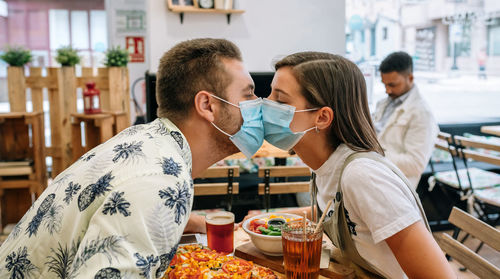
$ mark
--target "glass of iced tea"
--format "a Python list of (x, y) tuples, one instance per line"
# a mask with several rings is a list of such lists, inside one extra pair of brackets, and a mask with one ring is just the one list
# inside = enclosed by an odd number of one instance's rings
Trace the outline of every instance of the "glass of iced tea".
[(234, 249), (234, 214), (230, 212), (221, 211), (219, 212), (211, 213), (206, 215), (206, 227), (207, 233), (208, 247), (218, 252), (228, 253), (232, 253)]
[(317, 225), (311, 222), (307, 222), (304, 234), (304, 227), (303, 220), (295, 220), (285, 224), (282, 229), (282, 239), (285, 273), (287, 279), (313, 279), (318, 278), (319, 274), (322, 246), (323, 229), (321, 225), (319, 230), (317, 233), (313, 233)]

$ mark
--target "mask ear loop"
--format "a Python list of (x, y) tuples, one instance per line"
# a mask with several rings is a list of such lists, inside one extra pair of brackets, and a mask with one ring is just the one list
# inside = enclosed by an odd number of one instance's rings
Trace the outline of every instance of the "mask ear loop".
[(221, 129), (216, 125), (212, 122), (210, 122), (214, 127), (222, 133), (228, 136), (229, 137), (233, 136), (227, 133)]
[(321, 109), (319, 108), (313, 108), (311, 109), (297, 110), (294, 112), (300, 112), (315, 111)]
[(235, 107), (240, 108), (240, 106), (234, 104), (228, 101), (213, 94), (209, 94), (213, 97), (219, 100)]
[(317, 126), (313, 126), (315, 127), (312, 127), (308, 129), (307, 128), (304, 132), (303, 130), (303, 133), (307, 133), (307, 132), (312, 130), (315, 129), (316, 129), (317, 132)]

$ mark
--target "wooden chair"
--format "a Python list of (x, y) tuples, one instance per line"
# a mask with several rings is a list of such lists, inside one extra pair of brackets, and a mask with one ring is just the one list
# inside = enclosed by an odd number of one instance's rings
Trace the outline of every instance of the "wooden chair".
[(480, 278), (500, 278), (500, 269), (455, 239), (458, 237), (458, 231), (462, 230), (473, 236), (497, 251), (500, 251), (500, 231), (463, 211), (455, 207), (454, 206), (448, 220), (457, 227), (453, 237), (445, 233), (438, 235), (437, 240), (441, 248), (450, 256), (461, 263), (462, 265)]
[(478, 179), (473, 176), (472, 171), (474, 169), (469, 167), (470, 160), (478, 161), (499, 166), (500, 166), (500, 144), (496, 144), (480, 140), (458, 136), (456, 136), (455, 139), (460, 156), (463, 160), (466, 168), (469, 184), (472, 185), (471, 190), (473, 201), (473, 209), (480, 217), (484, 221), (496, 226), (500, 220), (500, 216), (494, 220), (489, 217), (492, 214), (500, 214), (500, 175), (496, 173), (484, 171), (482, 172), (487, 172), (492, 178), (492, 180), (485, 183), (488, 187), (480, 187), (474, 184)]
[[(433, 175), (429, 180), (429, 185), (439, 185), (447, 197), (452, 204), (466, 210), (466, 201), (472, 194), (474, 190), (491, 188), (500, 185), (500, 175), (496, 173), (467, 165), (467, 159), (462, 151), (464, 146), (459, 144), (461, 142), (473, 144), (472, 148), (480, 145), (495, 150), (499, 148), (491, 144), (486, 144), (479, 141), (458, 136), (453, 137), (449, 134), (440, 132), (438, 136), (438, 140), (435, 145), (435, 148), (448, 152), (451, 156), (453, 169), (448, 171), (436, 172), (432, 160), (430, 162), (431, 170)], [(457, 159), (463, 159), (465, 168), (458, 168)], [(479, 161), (490, 163), (489, 160), (480, 160)]]
[[(45, 159), (45, 147), (43, 125), (43, 112), (37, 112), (29, 113), (25, 112), (15, 112), (11, 113), (0, 114), (0, 200), (3, 208), (2, 215), (3, 225), (7, 222), (17, 222), (29, 207), (47, 186), (47, 177)], [(28, 189), (31, 196), (30, 202), (26, 204), (23, 199), (19, 200), (19, 196), (3, 194), (5, 189)], [(5, 206), (13, 204), (16, 205), (8, 208), (15, 208), (17, 212), (5, 212)]]
[(204, 171), (198, 178), (202, 179), (211, 178), (224, 178), (227, 180), (224, 182), (212, 183), (194, 183), (194, 196), (202, 196), (223, 195), (227, 195), (227, 203), (226, 210), (231, 211), (233, 199), (233, 195), (239, 193), (239, 183), (234, 181), (234, 177), (239, 177), (239, 166), (218, 166), (214, 167), (211, 167)]
[[(270, 195), (275, 194), (297, 193), (310, 191), (309, 181), (291, 182), (286, 181), (291, 177), (311, 177), (311, 172), (308, 167), (294, 166), (272, 166), (270, 167), (265, 167), (259, 168), (258, 175), (259, 177), (264, 179), (264, 182), (258, 184), (258, 195), (264, 195), (266, 212), (268, 212), (270, 208)], [(277, 178), (285, 178), (284, 181), (278, 182), (271, 182), (271, 180)]]

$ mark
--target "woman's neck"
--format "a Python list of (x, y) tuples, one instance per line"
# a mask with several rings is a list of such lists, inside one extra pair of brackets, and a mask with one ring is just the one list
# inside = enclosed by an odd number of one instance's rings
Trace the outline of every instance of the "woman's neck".
[(305, 164), (311, 168), (311, 169), (316, 170), (322, 166), (326, 162), (330, 156), (335, 150), (335, 148), (329, 144), (326, 138), (320, 134), (318, 134), (311, 137), (304, 137), (293, 149)]

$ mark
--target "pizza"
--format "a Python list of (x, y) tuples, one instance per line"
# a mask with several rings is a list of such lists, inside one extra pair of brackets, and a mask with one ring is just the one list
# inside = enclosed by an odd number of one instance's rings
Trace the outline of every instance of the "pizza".
[(163, 279), (278, 279), (274, 272), (268, 268), (255, 265), (252, 262), (219, 253), (206, 247), (204, 247), (200, 244), (192, 244), (188, 245), (179, 246), (176, 254), (171, 261)]

